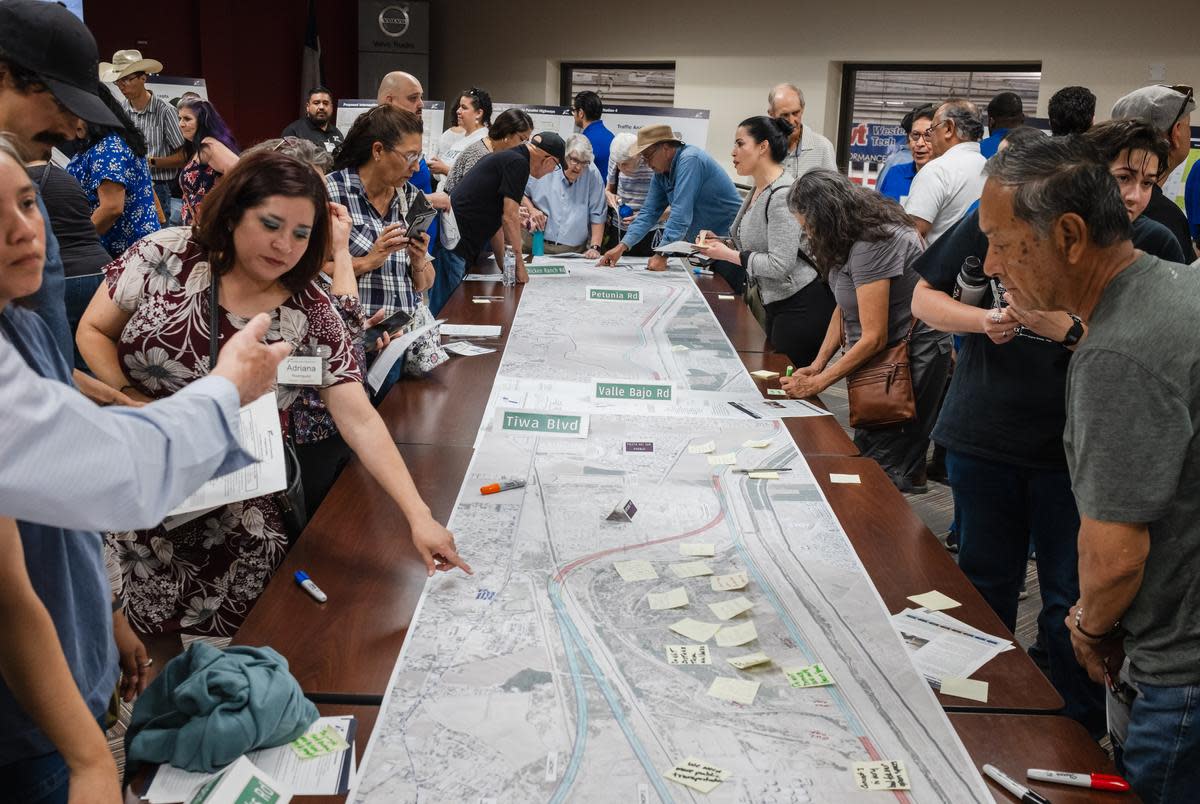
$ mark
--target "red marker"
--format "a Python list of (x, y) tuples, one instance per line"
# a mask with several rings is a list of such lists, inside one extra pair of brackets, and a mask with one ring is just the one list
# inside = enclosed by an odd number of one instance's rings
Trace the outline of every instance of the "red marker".
[(526, 483), (523, 481), (506, 481), (504, 482), (494, 483), (480, 487), (480, 493), (483, 495), (498, 493), (503, 491), (525, 487)]
[(1034, 780), (1115, 792), (1125, 792), (1130, 790), (1130, 784), (1120, 776), (1108, 774), (1090, 773), (1075, 773), (1036, 769), (1028, 769), (1027, 778)]

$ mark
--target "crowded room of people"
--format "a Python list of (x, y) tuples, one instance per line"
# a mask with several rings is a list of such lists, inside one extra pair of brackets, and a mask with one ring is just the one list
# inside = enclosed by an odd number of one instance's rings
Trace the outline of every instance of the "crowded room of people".
[(606, 9), (536, 0), (514, 7), (459, 0), (125, 0), (0, 0), (0, 550), (0, 802), (16, 804), (393, 804), (571, 802), (1189, 804), (1200, 799), (1200, 510), (1200, 51), (1190, 4), (1168, 0), (1141, 25), (1113, 0), (952, 9), (808, 7), (775, 0)]

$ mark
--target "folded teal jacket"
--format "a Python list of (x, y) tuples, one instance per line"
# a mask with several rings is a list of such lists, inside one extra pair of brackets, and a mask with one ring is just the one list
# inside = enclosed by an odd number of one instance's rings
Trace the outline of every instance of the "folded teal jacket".
[(173, 659), (137, 700), (125, 739), (128, 773), (142, 763), (169, 764), (188, 771), (214, 772), (249, 751), (282, 745), (299, 737), (319, 717), (315, 705), (304, 697), (301, 688), (289, 672), (286, 660), (272, 648), (239, 646), (220, 650), (202, 642), (194, 642), (186, 653)]

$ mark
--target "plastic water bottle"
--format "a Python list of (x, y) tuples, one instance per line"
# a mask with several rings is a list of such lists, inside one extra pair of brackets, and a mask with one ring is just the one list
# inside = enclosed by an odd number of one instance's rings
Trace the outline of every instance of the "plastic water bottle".
[(629, 216), (633, 215), (634, 210), (627, 204), (623, 204), (619, 207), (618, 214), (622, 221)]
[(516, 285), (516, 259), (514, 254), (506, 248), (504, 256), (502, 275), (502, 286), (509, 287)]
[(532, 246), (531, 251), (533, 256), (538, 257), (544, 255), (544, 248), (545, 238), (543, 229), (532, 232)]

